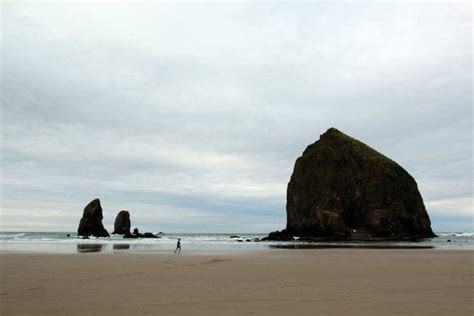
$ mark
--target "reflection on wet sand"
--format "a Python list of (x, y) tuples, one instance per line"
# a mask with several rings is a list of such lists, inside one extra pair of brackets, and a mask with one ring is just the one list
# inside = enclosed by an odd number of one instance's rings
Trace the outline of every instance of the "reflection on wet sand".
[(77, 252), (82, 253), (101, 252), (103, 247), (103, 245), (101, 244), (77, 244)]
[(428, 245), (401, 245), (379, 244), (333, 244), (329, 243), (327, 244), (289, 244), (269, 245), (270, 248), (277, 249), (323, 249), (346, 248), (371, 249), (431, 249), (435, 247)]
[(126, 250), (130, 249), (130, 244), (113, 244), (113, 249), (116, 250)]

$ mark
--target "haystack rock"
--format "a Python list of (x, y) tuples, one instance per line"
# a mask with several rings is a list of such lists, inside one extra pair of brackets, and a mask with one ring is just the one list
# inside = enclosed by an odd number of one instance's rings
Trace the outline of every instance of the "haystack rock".
[(92, 235), (96, 237), (109, 237), (109, 234), (102, 224), (102, 220), (103, 218), (101, 205), (99, 199), (95, 199), (88, 204), (84, 209), (83, 213), (83, 217), (81, 218), (78, 230), (78, 236), (88, 236)]
[(436, 237), (431, 228), (431, 223), (416, 183), (412, 176), (394, 161), (361, 142), (333, 128), (329, 128), (315, 143), (308, 146), (301, 157), (296, 160), (294, 170), (287, 188), (287, 225), (285, 231), (270, 233), (268, 240), (288, 240), (297, 235), (302, 239), (350, 239), (354, 240), (387, 239), (414, 239)]
[(122, 235), (126, 234), (130, 234), (131, 223), (130, 219), (130, 215), (128, 211), (123, 210), (118, 213), (114, 223), (114, 230), (113, 234), (118, 234)]

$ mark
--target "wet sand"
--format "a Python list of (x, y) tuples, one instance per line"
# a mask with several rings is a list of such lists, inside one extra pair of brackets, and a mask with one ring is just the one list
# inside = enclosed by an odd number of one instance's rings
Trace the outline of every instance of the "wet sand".
[(299, 315), (474, 315), (474, 292), (473, 281), (474, 251), (416, 249), (312, 249), (290, 250), (276, 249), (254, 253), (188, 254), (84, 253), (78, 254), (0, 253), (0, 315)]

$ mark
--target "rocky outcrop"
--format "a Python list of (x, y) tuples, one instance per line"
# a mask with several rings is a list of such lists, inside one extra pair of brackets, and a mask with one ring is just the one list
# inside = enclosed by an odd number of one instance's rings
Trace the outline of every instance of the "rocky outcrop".
[(158, 236), (157, 236), (150, 232), (145, 232), (147, 233), (142, 234), (138, 232), (134, 232), (133, 234), (128, 233), (123, 236), (124, 239), (128, 239), (145, 238), (162, 238)]
[(117, 215), (114, 224), (114, 230), (113, 234), (118, 234), (122, 235), (126, 234), (130, 234), (131, 223), (130, 219), (130, 215), (128, 211), (122, 210)]
[(162, 238), (159, 236), (157, 236), (150, 232), (146, 232), (143, 234), (139, 232), (138, 228), (134, 228), (133, 232), (132, 234), (128, 233), (127, 233), (122, 237), (126, 239), (147, 238)]
[(430, 220), (415, 181), (402, 167), (392, 160), (361, 142), (346, 135), (334, 128), (330, 128), (314, 143), (308, 146), (301, 157), (296, 160), (294, 170), (287, 188), (287, 225), (284, 231), (271, 233), (266, 240), (290, 240), (294, 236), (298, 236), (302, 239), (358, 239), (362, 240), (375, 238), (386, 239), (415, 239), (435, 236), (431, 228)]
[(104, 227), (102, 223), (103, 216), (100, 201), (99, 199), (95, 199), (88, 204), (84, 209), (82, 218), (81, 218), (78, 229), (78, 236), (88, 236), (92, 235), (96, 237), (109, 237), (110, 235)]

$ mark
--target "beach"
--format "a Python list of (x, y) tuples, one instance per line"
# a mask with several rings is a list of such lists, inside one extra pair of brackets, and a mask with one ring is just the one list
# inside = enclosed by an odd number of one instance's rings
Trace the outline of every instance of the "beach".
[(83, 253), (70, 254), (54, 253), (0, 253), (0, 315), (234, 315), (470, 315), (474, 313), (473, 265), (474, 251), (417, 249), (274, 249), (255, 252), (189, 253), (178, 255), (171, 253)]

